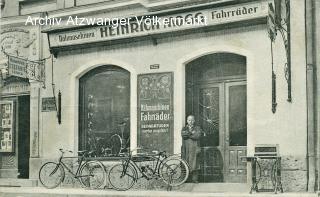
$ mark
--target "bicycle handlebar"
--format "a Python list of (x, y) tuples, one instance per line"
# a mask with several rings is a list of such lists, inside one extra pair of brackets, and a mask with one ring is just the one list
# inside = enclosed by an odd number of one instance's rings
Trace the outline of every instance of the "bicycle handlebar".
[(73, 151), (69, 150), (64, 150), (61, 148), (58, 150), (63, 154), (66, 152), (73, 153)]

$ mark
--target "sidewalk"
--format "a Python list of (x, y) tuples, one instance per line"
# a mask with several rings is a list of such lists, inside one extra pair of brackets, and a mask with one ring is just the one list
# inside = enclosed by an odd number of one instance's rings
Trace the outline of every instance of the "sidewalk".
[(67, 188), (51, 189), (46, 189), (42, 187), (0, 187), (0, 197), (44, 197), (42, 196), (51, 197), (84, 197), (86, 196), (103, 197), (109, 196), (114, 197), (171, 197), (175, 196), (180, 197), (190, 197), (188, 196), (197, 197), (259, 197), (315, 197), (319, 195), (316, 193), (281, 193), (277, 194), (271, 193), (256, 193), (252, 194), (241, 192), (219, 193), (197, 192), (192, 192), (170, 191), (147, 191), (131, 190), (123, 192), (111, 190), (95, 190)]

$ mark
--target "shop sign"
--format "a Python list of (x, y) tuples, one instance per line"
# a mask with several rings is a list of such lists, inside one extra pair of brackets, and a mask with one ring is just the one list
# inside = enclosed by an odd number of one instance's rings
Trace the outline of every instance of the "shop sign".
[(8, 84), (4, 86), (3, 86), (2, 90), (2, 94), (16, 94), (29, 93), (30, 91), (30, 87), (29, 83), (10, 83)]
[(173, 73), (169, 72), (165, 73), (161, 73), (143, 74), (138, 75), (138, 145), (148, 149), (152, 151), (153, 150), (166, 151), (172, 154), (173, 150)]
[(27, 78), (31, 80), (34, 80), (44, 82), (45, 73), (44, 67), (44, 63), (41, 61), (32, 61), (22, 58), (9, 55), (8, 56), (8, 73), (10, 76), (14, 76), (22, 78)]
[(14, 116), (13, 111), (13, 102), (11, 101), (1, 101), (0, 104), (1, 115), (0, 118), (0, 152), (13, 152), (14, 150), (14, 145), (13, 147), (14, 141), (14, 136), (13, 128), (14, 130), (13, 119)]
[(56, 111), (56, 102), (55, 97), (48, 97), (46, 98), (42, 98), (42, 112), (45, 112)]
[(9, 56), (9, 63), (8, 67), (9, 75), (14, 76), (16, 76), (22, 78), (27, 78), (27, 61), (23, 59), (16, 57), (13, 56)]
[(158, 64), (152, 64), (151, 66), (150, 64), (150, 69), (159, 69), (160, 67), (160, 65)]
[[(163, 16), (159, 14), (159, 16), (155, 15), (149, 16), (140, 16), (125, 18), (117, 18), (116, 22), (107, 18), (98, 18), (95, 20), (86, 20), (86, 18), (76, 18), (77, 20), (72, 19), (74, 25), (89, 25), (78, 30), (73, 30), (49, 33), (49, 38), (51, 47), (55, 47), (82, 44), (112, 40), (156, 34), (170, 32), (199, 28), (201, 27), (219, 25), (234, 22), (244, 21), (257, 18), (266, 17), (268, 12), (267, 2), (260, 2), (258, 3), (240, 4), (240, 5), (216, 8), (213, 8), (190, 12)], [(111, 23), (111, 25), (98, 25), (101, 24), (108, 24)]]

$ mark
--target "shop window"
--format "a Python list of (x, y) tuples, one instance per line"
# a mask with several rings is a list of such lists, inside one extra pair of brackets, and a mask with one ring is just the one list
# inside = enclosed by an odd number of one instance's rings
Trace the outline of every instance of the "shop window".
[(79, 114), (79, 126), (80, 130), (79, 145), (79, 150), (91, 150), (95, 151), (95, 156), (111, 157), (112, 156), (120, 156), (127, 152), (129, 148), (130, 126), (130, 73), (120, 67), (108, 65), (110, 66), (102, 66), (92, 70), (80, 78)]

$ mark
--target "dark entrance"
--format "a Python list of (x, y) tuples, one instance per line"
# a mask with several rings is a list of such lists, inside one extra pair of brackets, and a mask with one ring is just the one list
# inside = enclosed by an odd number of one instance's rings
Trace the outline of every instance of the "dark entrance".
[(201, 139), (202, 153), (201, 172), (200, 180), (204, 182), (246, 182), (246, 161), (244, 157), (246, 154), (247, 138), (246, 93), (246, 58), (239, 55), (227, 53), (218, 53), (201, 57), (189, 63), (186, 68), (186, 85), (187, 89), (186, 96), (186, 110), (187, 114), (194, 114), (198, 123), (207, 135)]
[[(29, 178), (29, 167), (30, 145), (30, 95), (25, 96), (20, 96), (1, 98), (1, 117), (2, 121), (0, 131), (1, 134), (5, 133), (1, 138), (1, 148), (4, 149), (9, 147), (13, 147), (12, 151), (4, 152), (3, 150), (0, 154), (0, 178)], [(3, 107), (6, 102), (7, 107)], [(5, 120), (11, 120), (9, 122)]]
[(19, 178), (29, 178), (29, 167), (30, 145), (30, 96), (19, 96), (18, 99), (18, 160)]
[(96, 152), (96, 156), (119, 156), (121, 151), (125, 151), (129, 148), (130, 126), (130, 73), (126, 70), (116, 66), (110, 65), (101, 66), (90, 71), (80, 78), (79, 113), (79, 150), (93, 150)]

